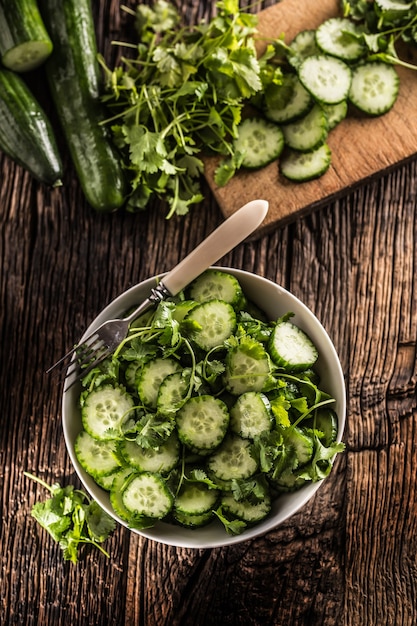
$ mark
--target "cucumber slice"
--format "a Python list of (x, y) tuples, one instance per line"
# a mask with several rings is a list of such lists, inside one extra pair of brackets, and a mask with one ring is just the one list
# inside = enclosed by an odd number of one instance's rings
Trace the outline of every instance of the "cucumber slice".
[(182, 487), (174, 502), (174, 508), (175, 512), (179, 512), (185, 515), (201, 515), (211, 511), (215, 508), (219, 494), (219, 490), (211, 489), (205, 484), (201, 483), (185, 482)]
[(322, 54), (306, 58), (301, 64), (298, 69), (298, 74), (301, 82), (317, 101), (331, 104), (335, 104), (347, 99), (352, 78), (351, 70), (345, 62), (329, 55)]
[(293, 67), (297, 68), (304, 59), (319, 54), (320, 50), (317, 44), (315, 35), (316, 31), (312, 29), (306, 29), (297, 34), (297, 35), (292, 41), (289, 47), (290, 49), (290, 54), (288, 58), (289, 62)]
[(156, 406), (157, 412), (163, 415), (169, 415), (180, 408), (186, 400), (190, 385), (190, 378), (183, 370), (169, 375), (163, 380), (159, 388)]
[(140, 446), (133, 440), (125, 440), (120, 443), (120, 451), (127, 464), (139, 471), (144, 471), (155, 472), (161, 474), (167, 474), (176, 466), (179, 460), (179, 439), (174, 431), (164, 443), (155, 448), (144, 448)]
[(84, 428), (92, 437), (103, 440), (110, 439), (119, 439), (123, 438), (123, 430), (126, 425), (134, 415), (134, 401), (130, 394), (122, 387), (115, 387), (108, 384), (99, 387), (88, 394), (82, 407), (81, 415)]
[(331, 162), (331, 150), (326, 143), (312, 151), (304, 153), (290, 149), (280, 161), (280, 172), (287, 178), (295, 182), (305, 182), (320, 177), (329, 169)]
[(283, 132), (286, 145), (293, 149), (304, 152), (312, 151), (324, 143), (327, 137), (328, 131), (328, 124), (326, 115), (324, 111), (319, 105), (315, 105), (303, 118), (282, 127)]
[(316, 29), (316, 41), (321, 50), (326, 53), (348, 62), (357, 61), (364, 55), (366, 49), (363, 39), (363, 35), (358, 26), (348, 19), (335, 17), (325, 21)]
[(240, 303), (243, 296), (243, 292), (240, 284), (236, 277), (231, 274), (217, 270), (207, 270), (201, 274), (198, 278), (193, 281), (190, 287), (190, 298), (201, 303), (213, 300), (221, 300), (234, 306)]
[(234, 395), (238, 395), (250, 391), (262, 391), (270, 375), (271, 369), (269, 356), (262, 344), (248, 337), (241, 339), (239, 344), (230, 349), (226, 357), (226, 366), (224, 378), (227, 390)]
[(334, 128), (347, 116), (348, 110), (348, 104), (346, 100), (343, 100), (342, 102), (335, 104), (329, 104), (321, 103), (320, 107), (321, 106), (326, 116), (327, 120), (328, 132)]
[(173, 511), (173, 518), (178, 524), (187, 528), (198, 528), (202, 527), (206, 525), (212, 520), (213, 516), (213, 511), (210, 510), (206, 512), (199, 515), (192, 515), (188, 514), (178, 511)]
[(155, 473), (145, 472), (137, 474), (132, 474), (128, 479), (127, 484), (122, 492), (122, 502), (126, 509), (132, 514), (149, 518), (160, 519), (164, 518), (170, 511), (173, 505), (174, 498), (165, 481)]
[(128, 482), (129, 477), (135, 473), (134, 469), (130, 467), (122, 467), (114, 474), (113, 481), (109, 496), (110, 502), (112, 507), (118, 516), (120, 517), (125, 521), (130, 521), (131, 513), (124, 505), (122, 497), (122, 493)]
[(300, 82), (297, 75), (293, 74), (285, 74), (282, 79), (282, 83), (278, 85), (273, 84), (266, 89), (265, 96), (265, 101), (264, 114), (267, 119), (276, 123), (287, 123), (306, 115), (312, 106), (312, 99), (311, 95)]
[(238, 501), (230, 494), (225, 494), (221, 500), (221, 505), (224, 511), (239, 519), (251, 524), (256, 523), (264, 519), (271, 512), (271, 497), (266, 495), (262, 501), (254, 503), (246, 499), (244, 500)]
[(317, 349), (307, 334), (294, 324), (288, 321), (284, 321), (277, 324), (272, 332), (269, 342), (269, 350), (271, 357), (275, 364), (290, 371), (299, 372), (313, 367), (318, 357), (318, 353)]
[(222, 346), (225, 340), (229, 338), (234, 332), (236, 328), (236, 315), (232, 305), (221, 300), (211, 300), (202, 303), (192, 309), (185, 318), (184, 322), (188, 328), (193, 341), (203, 350), (208, 351), (215, 347)]
[(150, 361), (144, 365), (140, 374), (138, 385), (139, 396), (142, 402), (147, 406), (152, 408), (156, 408), (158, 395), (160, 386), (164, 379), (169, 375), (181, 370), (180, 364), (172, 358), (157, 358)]
[(75, 441), (74, 448), (77, 458), (80, 464), (86, 472), (99, 481), (100, 478), (114, 474), (120, 468), (121, 464), (119, 459), (116, 441), (97, 440), (84, 430), (80, 432)]
[(309, 437), (297, 427), (291, 427), (284, 433), (284, 439), (286, 444), (291, 446), (294, 450), (298, 459), (299, 465), (303, 465), (310, 461), (313, 455), (314, 448), (312, 439)]
[(251, 441), (229, 432), (220, 446), (207, 460), (207, 466), (211, 473), (217, 478), (223, 481), (227, 481), (235, 479), (243, 479), (248, 478), (256, 473), (258, 466), (256, 461), (251, 454)]
[(349, 93), (349, 99), (357, 108), (368, 115), (377, 116), (381, 115), (389, 111), (395, 103), (399, 92), (399, 77), (397, 71), (393, 66), (380, 62), (368, 62), (355, 68)]
[(279, 158), (284, 146), (284, 140), (282, 132), (279, 126), (275, 124), (259, 118), (247, 118), (238, 126), (238, 136), (234, 141), (234, 151), (243, 154), (242, 167), (249, 169), (257, 169), (265, 166)]
[(209, 395), (203, 395), (190, 398), (178, 412), (176, 415), (177, 430), (180, 441), (193, 451), (199, 454), (208, 454), (217, 448), (222, 441), (226, 433), (230, 419), (229, 412), (225, 403), (221, 400)]
[(259, 435), (260, 433), (271, 430), (273, 422), (269, 408), (269, 400), (265, 395), (257, 392), (247, 392), (238, 397), (230, 412), (230, 425), (231, 431), (245, 438), (252, 439)]

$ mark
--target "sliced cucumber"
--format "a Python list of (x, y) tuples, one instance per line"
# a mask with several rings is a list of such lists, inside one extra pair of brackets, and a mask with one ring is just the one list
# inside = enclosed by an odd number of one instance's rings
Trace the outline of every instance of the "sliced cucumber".
[(156, 406), (158, 413), (165, 415), (169, 415), (180, 408), (186, 400), (190, 385), (190, 378), (183, 370), (169, 375), (163, 380), (159, 388)]
[(144, 471), (155, 472), (161, 474), (167, 474), (176, 466), (179, 460), (179, 439), (174, 431), (163, 444), (156, 448), (144, 448), (140, 446), (133, 440), (123, 440), (120, 444), (120, 451), (127, 464), (140, 471)]
[(259, 522), (265, 518), (271, 511), (271, 497), (266, 495), (262, 501), (254, 503), (247, 499), (238, 501), (230, 494), (224, 494), (221, 500), (221, 505), (224, 510), (233, 516), (250, 524)]
[(321, 106), (326, 116), (327, 120), (328, 132), (334, 128), (346, 117), (348, 110), (348, 104), (346, 100), (343, 100), (342, 102), (335, 104), (329, 104), (321, 103), (320, 107)]
[(243, 296), (243, 292), (240, 284), (236, 277), (229, 273), (216, 270), (207, 270), (201, 274), (198, 278), (193, 281), (189, 288), (190, 298), (201, 303), (211, 300), (221, 300), (234, 306), (240, 303)]
[(238, 395), (250, 391), (262, 391), (270, 375), (271, 369), (269, 356), (262, 344), (250, 338), (243, 338), (238, 345), (230, 349), (226, 357), (226, 368), (224, 377), (227, 390), (234, 395)]
[(294, 450), (298, 459), (299, 465), (303, 465), (310, 461), (312, 457), (314, 448), (312, 439), (296, 427), (290, 427), (285, 433), (284, 437), (286, 444), (291, 446)]
[(382, 62), (375, 61), (363, 64), (356, 67), (353, 73), (352, 81), (349, 93), (349, 99), (357, 108), (368, 115), (377, 116), (381, 115), (389, 111), (396, 101), (399, 91), (399, 77), (395, 68)]
[(296, 325), (288, 321), (284, 321), (277, 324), (272, 332), (269, 343), (269, 352), (275, 364), (290, 371), (299, 372), (313, 367), (318, 357), (318, 352), (316, 347), (307, 334)]
[(311, 94), (307, 91), (298, 78), (297, 74), (284, 74), (281, 84), (277, 85), (273, 84), (266, 89), (265, 96), (265, 104), (264, 113), (266, 118), (272, 122), (285, 124), (306, 115), (312, 106), (312, 99)]
[(74, 448), (78, 461), (85, 471), (93, 477), (98, 479), (115, 473), (120, 468), (121, 464), (118, 454), (116, 441), (97, 440), (84, 430), (80, 432), (75, 441)]
[(171, 358), (156, 358), (146, 363), (143, 367), (139, 378), (138, 387), (139, 397), (144, 404), (152, 408), (156, 408), (157, 400), (160, 386), (163, 380), (170, 374), (180, 371), (181, 367), (177, 361)]
[(265, 166), (279, 158), (284, 146), (284, 140), (282, 132), (279, 126), (260, 118), (247, 118), (238, 126), (238, 136), (234, 142), (234, 151), (243, 154), (242, 167), (249, 169), (257, 169)]
[(286, 145), (293, 149), (304, 152), (312, 151), (324, 143), (327, 137), (328, 129), (327, 117), (324, 111), (319, 105), (315, 105), (304, 117), (296, 121), (282, 127), (283, 132)]
[(316, 29), (316, 41), (318, 45), (323, 52), (339, 58), (348, 62), (357, 61), (364, 55), (366, 48), (363, 41), (363, 34), (357, 25), (347, 18), (334, 17), (325, 21)]
[(288, 150), (280, 162), (280, 170), (283, 175), (290, 180), (297, 182), (305, 182), (317, 178), (325, 173), (329, 169), (331, 162), (331, 151), (328, 145), (325, 143), (313, 151), (304, 153), (293, 150)]
[(301, 64), (298, 69), (298, 74), (301, 81), (305, 87), (313, 96), (317, 101), (329, 104), (335, 104), (347, 99), (352, 78), (351, 70), (344, 61), (328, 55), (322, 54), (306, 58)]
[(109, 496), (110, 502), (112, 507), (116, 513), (120, 517), (125, 521), (130, 521), (131, 513), (125, 506), (123, 502), (122, 495), (124, 489), (128, 482), (129, 477), (135, 473), (134, 469), (130, 467), (122, 467), (114, 474), (113, 481)]
[(316, 31), (312, 29), (308, 29), (302, 31), (294, 38), (289, 47), (290, 47), (289, 63), (296, 68), (297, 68), (304, 59), (319, 54), (320, 50), (317, 44), (315, 35)]
[(177, 431), (181, 442), (198, 454), (208, 454), (217, 448), (222, 441), (226, 433), (230, 419), (229, 412), (225, 403), (221, 400), (209, 395), (202, 395), (190, 398), (178, 412), (176, 416)]
[(220, 346), (233, 334), (236, 328), (236, 314), (232, 305), (221, 300), (211, 300), (202, 303), (192, 309), (186, 316), (184, 322), (189, 329), (193, 341), (203, 350), (208, 351), (213, 348)]
[(207, 462), (207, 466), (214, 476), (219, 479), (225, 481), (236, 479), (244, 479), (254, 475), (258, 468), (257, 462), (251, 454), (251, 444), (250, 440), (242, 438), (234, 434), (228, 434), (218, 449), (209, 458)]
[(257, 392), (248, 392), (239, 396), (230, 411), (230, 427), (233, 432), (245, 438), (253, 439), (261, 433), (266, 431), (270, 431), (272, 427), (272, 419), (269, 407), (269, 400), (265, 395)]
[(133, 474), (130, 476), (125, 487), (122, 492), (122, 502), (125, 507), (131, 514), (156, 519), (162, 519), (169, 513), (173, 505), (174, 498), (165, 481), (156, 473), (144, 472), (143, 473)]
[(134, 417), (134, 401), (131, 395), (121, 386), (115, 387), (108, 384), (99, 387), (87, 395), (81, 411), (83, 427), (92, 437), (103, 440), (110, 439), (122, 439), (124, 432), (124, 428), (130, 419)]
[(175, 511), (187, 515), (201, 515), (211, 511), (215, 506), (217, 502), (219, 494), (219, 491), (214, 489), (210, 489), (206, 484), (202, 483), (185, 482), (175, 499), (174, 506)]
[(173, 513), (173, 518), (178, 524), (187, 528), (198, 528), (202, 527), (206, 525), (211, 521), (213, 517), (213, 513), (211, 510), (206, 512), (199, 515), (192, 515), (184, 513), (180, 511), (174, 510)]

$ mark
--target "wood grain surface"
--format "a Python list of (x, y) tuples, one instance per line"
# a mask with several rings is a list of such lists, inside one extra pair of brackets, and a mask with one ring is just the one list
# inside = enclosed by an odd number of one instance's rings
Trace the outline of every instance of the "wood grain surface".
[[(85, 548), (77, 566), (62, 561), (60, 549), (30, 515), (31, 506), (48, 494), (23, 475), (28, 470), (47, 481), (80, 486), (65, 447), (61, 422), (61, 389), (44, 372), (80, 335), (93, 318), (114, 297), (133, 284), (174, 265), (223, 219), (222, 211), (208, 184), (203, 181), (205, 199), (188, 217), (165, 220), (165, 207), (157, 201), (146, 213), (97, 215), (86, 205), (66, 151), (64, 187), (53, 191), (39, 185), (6, 157), (0, 156), (0, 604), (1, 626), (414, 626), (417, 622), (417, 402), (416, 398), (417, 280), (417, 163), (415, 159), (300, 218), (241, 245), (222, 259), (222, 264), (249, 270), (282, 284), (305, 302), (321, 320), (339, 353), (347, 384), (348, 408), (345, 436), (346, 452), (338, 456), (334, 470), (312, 500), (295, 516), (265, 536), (224, 549), (200, 550), (173, 548), (143, 538), (119, 526), (105, 545), (111, 558)], [(123, 26), (118, 1), (93, 1), (100, 48), (111, 55), (110, 42)], [(213, 4), (182, 0), (184, 16), (213, 15)]]
[[(415, 109), (412, 103), (417, 103), (417, 76), (414, 70), (397, 67), (400, 78), (400, 89), (397, 101), (393, 109), (381, 117), (373, 118), (350, 111), (346, 119), (328, 134), (328, 144), (332, 153), (332, 163), (325, 175), (316, 180), (300, 184), (289, 181), (280, 174), (277, 162), (255, 172), (241, 170), (226, 186), (219, 188), (214, 181), (215, 171), (221, 159), (214, 156), (206, 161), (206, 175), (215, 196), (225, 216), (229, 216), (244, 202), (255, 196), (264, 197), (270, 204), (269, 214), (262, 227), (257, 231), (257, 235), (267, 232), (277, 224), (282, 225), (350, 192), (356, 187), (374, 177), (384, 173), (417, 154), (417, 129)], [(259, 51), (265, 47), (265, 40), (276, 38), (283, 34), (288, 44), (298, 32), (307, 28), (316, 28), (326, 19), (340, 14), (339, 0), (281, 0), (283, 1), (260, 12), (258, 28), (260, 38)], [(414, 57), (407, 55), (403, 57), (408, 60)]]

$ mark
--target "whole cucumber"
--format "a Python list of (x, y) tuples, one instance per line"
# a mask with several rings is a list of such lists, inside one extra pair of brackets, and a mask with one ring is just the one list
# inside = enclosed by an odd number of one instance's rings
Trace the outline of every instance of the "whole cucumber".
[(0, 0), (0, 55), (2, 66), (17, 72), (23, 72), (31, 70), (39, 66), (48, 58), (52, 51), (53, 45), (40, 14), (37, 0)]
[(1, 69), (0, 74), (0, 149), (32, 174), (37, 180), (55, 187), (62, 184), (62, 164), (52, 127), (46, 114), (21, 76), (7, 69)]
[(50, 91), (66, 140), (81, 187), (90, 206), (99, 211), (112, 211), (121, 207), (125, 200), (126, 182), (120, 159), (105, 126), (100, 124), (105, 118), (104, 110), (100, 98), (101, 81), (97, 55), (97, 46), (90, 0), (39, 0), (39, 5), (43, 19), (53, 42), (54, 52), (46, 62), (45, 67)]

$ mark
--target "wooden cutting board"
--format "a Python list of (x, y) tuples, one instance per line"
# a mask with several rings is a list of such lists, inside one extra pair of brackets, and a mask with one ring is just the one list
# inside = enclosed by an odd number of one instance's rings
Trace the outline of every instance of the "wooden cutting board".
[[(292, 183), (281, 176), (276, 162), (257, 172), (239, 172), (224, 188), (218, 188), (214, 181), (214, 172), (220, 160), (216, 157), (206, 159), (206, 177), (224, 215), (228, 217), (246, 202), (256, 198), (269, 200), (269, 214), (256, 235), (263, 234), (278, 225), (283, 225), (346, 194), (360, 184), (386, 172), (417, 154), (417, 71), (397, 67), (400, 78), (400, 94), (392, 110), (383, 116), (376, 118), (348, 117), (329, 134), (328, 143), (332, 151), (332, 164), (327, 173), (319, 179), (305, 183)], [(281, 2), (259, 13), (259, 35), (274, 39), (284, 32), (286, 43), (290, 42), (299, 31), (309, 28), (315, 28), (324, 20), (339, 14), (339, 0), (282, 0)]]

